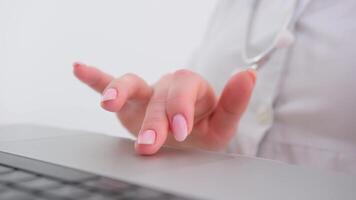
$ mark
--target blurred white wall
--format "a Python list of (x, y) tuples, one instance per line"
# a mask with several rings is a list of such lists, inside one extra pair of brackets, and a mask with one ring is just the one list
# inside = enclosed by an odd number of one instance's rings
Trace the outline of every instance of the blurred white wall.
[(190, 55), (199, 44), (211, 13), (215, 4), (215, 0), (149, 0), (122, 0), (118, 1), (100, 0), (91, 1), (87, 0), (66, 1), (60, 0), (30, 0), (26, 1), (12, 0), (0, 0), (0, 124), (17, 123), (33, 123), (91, 130), (116, 135), (127, 136), (127, 133), (116, 120), (113, 114), (104, 111), (99, 107), (101, 97), (73, 78), (71, 65), (73, 61), (80, 61), (97, 66), (110, 73), (119, 76), (127, 72), (133, 72), (139, 74), (151, 83), (163, 74), (176, 68), (183, 67)]

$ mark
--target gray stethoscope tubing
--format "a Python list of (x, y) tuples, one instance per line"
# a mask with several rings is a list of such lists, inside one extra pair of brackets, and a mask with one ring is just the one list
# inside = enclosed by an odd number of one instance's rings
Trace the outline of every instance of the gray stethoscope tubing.
[(257, 70), (267, 61), (271, 54), (273, 54), (276, 49), (277, 44), (280, 38), (279, 38), (281, 34), (285, 31), (289, 31), (290, 25), (292, 24), (297, 8), (298, 4), (298, 0), (295, 0), (293, 3), (292, 11), (288, 17), (285, 20), (281, 28), (281, 29), (277, 35), (274, 39), (271, 45), (263, 51), (255, 56), (251, 57), (248, 57), (247, 53), (247, 49), (248, 43), (250, 39), (252, 24), (253, 20), (254, 20), (259, 1), (255, 0), (253, 3), (253, 5), (247, 20), (247, 24), (244, 39), (242, 51), (242, 57), (245, 63), (246, 64), (251, 68), (255, 70)]

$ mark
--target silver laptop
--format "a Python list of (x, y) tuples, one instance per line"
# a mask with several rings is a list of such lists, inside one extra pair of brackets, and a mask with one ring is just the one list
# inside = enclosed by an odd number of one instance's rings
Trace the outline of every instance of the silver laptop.
[(9, 125), (0, 127), (0, 199), (98, 199), (232, 199), (236, 200), (279, 199), (310, 199), (314, 200), (343, 199), (356, 200), (356, 176), (353, 175), (294, 166), (274, 161), (256, 158), (216, 153), (190, 149), (178, 149), (167, 147), (163, 148), (156, 156), (139, 156), (134, 152), (133, 141), (85, 131), (71, 130), (43, 126), (27, 125)]

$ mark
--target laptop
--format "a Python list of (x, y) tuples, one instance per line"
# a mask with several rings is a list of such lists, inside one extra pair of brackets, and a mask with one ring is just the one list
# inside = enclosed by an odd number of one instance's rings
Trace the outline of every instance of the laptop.
[(294, 166), (271, 160), (190, 149), (178, 149), (170, 147), (164, 147), (157, 155), (149, 156), (140, 156), (135, 153), (132, 140), (78, 130), (70, 130), (53, 127), (21, 124), (13, 125), (0, 126), (0, 199), (32, 200), (36, 199), (83, 199), (98, 200), (121, 199), (170, 199), (174, 200), (183, 199), (247, 199), (251, 200), (264, 199), (320, 199), (324, 200), (333, 199), (356, 199), (356, 175)]

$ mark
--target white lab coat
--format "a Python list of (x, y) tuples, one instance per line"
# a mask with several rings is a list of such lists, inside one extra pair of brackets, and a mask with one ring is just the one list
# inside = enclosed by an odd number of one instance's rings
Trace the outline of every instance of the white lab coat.
[[(356, 173), (356, 24), (356, 0), (343, 0), (339, 1), (331, 0), (302, 0), (298, 10), (299, 17), (292, 32), (295, 38), (294, 43), (286, 48), (277, 50), (263, 68), (259, 71), (256, 86), (248, 108), (240, 123), (238, 131), (227, 150), (229, 152), (261, 157), (278, 160), (300, 165), (305, 165)], [(247, 16), (252, 0), (223, 0), (219, 3), (213, 16), (203, 43), (197, 51), (189, 65), (213, 84), (217, 91), (220, 92), (231, 74), (237, 69), (245, 66), (241, 56), (242, 43), (247, 20)], [(268, 8), (260, 12), (271, 12), (278, 7), (277, 0), (273, 0)], [(267, 23), (261, 23), (261, 30), (268, 30), (271, 26)], [(265, 36), (261, 31), (261, 40)]]

